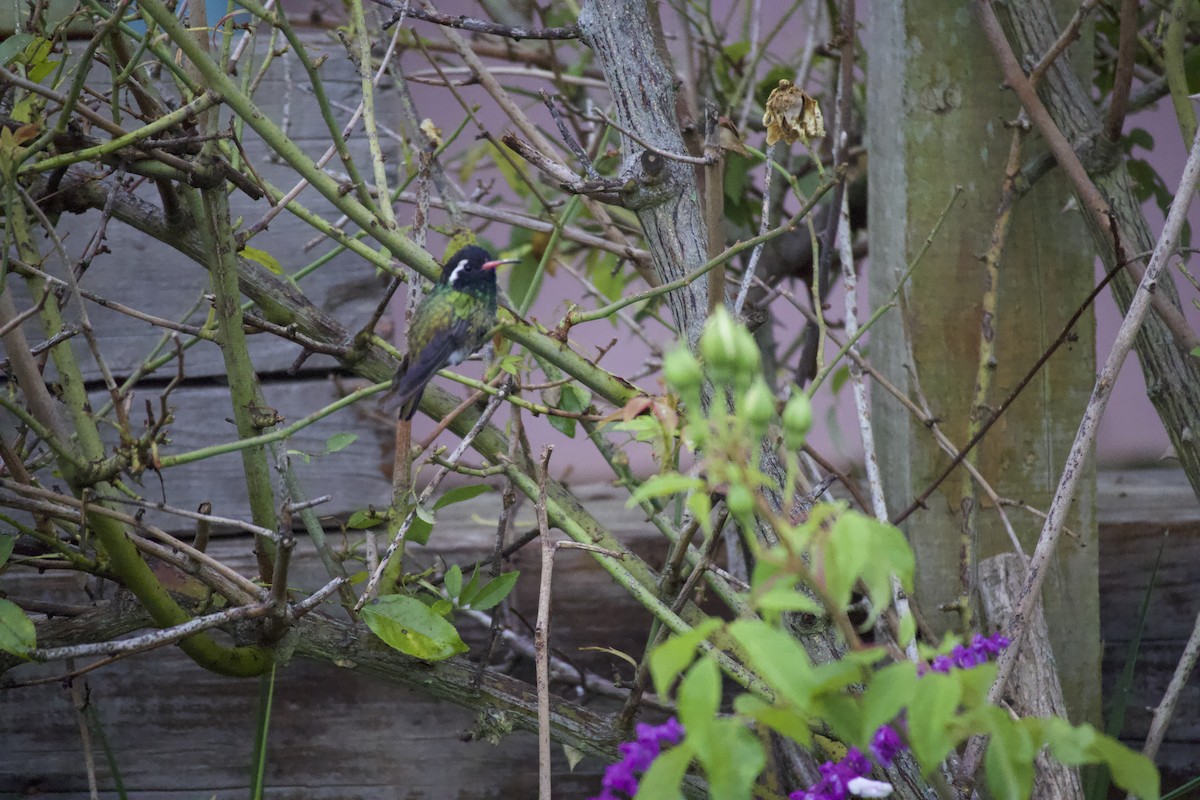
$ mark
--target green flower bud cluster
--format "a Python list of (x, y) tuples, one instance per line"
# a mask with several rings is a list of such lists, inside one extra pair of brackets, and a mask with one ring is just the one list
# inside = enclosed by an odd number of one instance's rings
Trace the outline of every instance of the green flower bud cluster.
[[(684, 346), (666, 355), (663, 365), (663, 374), (668, 386), (679, 394), (692, 418), (685, 431), (692, 447), (700, 448), (708, 444), (729, 451), (726, 455), (733, 457), (735, 449), (750, 453), (776, 418), (776, 398), (762, 375), (761, 357), (753, 336), (723, 308), (717, 308), (707, 322), (699, 343), (702, 361)], [(792, 451), (800, 449), (813, 422), (809, 396), (794, 386), (780, 418), (785, 446)], [(715, 392), (708, 419), (697, 419), (694, 415), (701, 406), (701, 391), (707, 374)], [(730, 416), (726, 403), (718, 400), (728, 393), (732, 396), (735, 414)]]
[(761, 373), (761, 356), (753, 337), (745, 327), (737, 323), (725, 308), (719, 307), (713, 313), (707, 322), (700, 341), (700, 350), (709, 369), (713, 384), (731, 386), (740, 391), (746, 390)]
[[(776, 396), (763, 376), (760, 353), (752, 335), (722, 307), (710, 316), (698, 344), (699, 358), (683, 346), (665, 355), (662, 372), (669, 387), (679, 395), (687, 417), (682, 429), (686, 443), (691, 449), (703, 452), (706, 491), (725, 493), (725, 505), (744, 531), (755, 526), (756, 495), (770, 483), (757, 468), (760, 444), (775, 423), (781, 431), (790, 473), (798, 462), (795, 458), (814, 422), (809, 396), (798, 387), (791, 387), (790, 397), (780, 413)], [(706, 378), (711, 382), (712, 398), (706, 409), (702, 401)]]

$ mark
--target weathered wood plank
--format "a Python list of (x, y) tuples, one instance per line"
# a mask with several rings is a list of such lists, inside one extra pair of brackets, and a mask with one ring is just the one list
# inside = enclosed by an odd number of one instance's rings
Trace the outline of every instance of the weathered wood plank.
[[(449, 704), (433, 702), (416, 693), (363, 678), (338, 669), (298, 661), (277, 672), (266, 780), (275, 797), (306, 798), (490, 798), (529, 797), (536, 793), (536, 741), (528, 734), (512, 734), (497, 745), (463, 739), (476, 726), (470, 714)], [(258, 681), (216, 681), (177, 651), (163, 651), (133, 668), (111, 669), (89, 677), (90, 698), (114, 753), (122, 781), (136, 798), (244, 798), (251, 766), (259, 691)], [(0, 728), (5, 744), (0, 755), (0, 792), (67, 797), (85, 795), (87, 786), (77, 725), (68, 694), (58, 685), (0, 694)], [(572, 774), (557, 751), (555, 769), (562, 795), (582, 797), (597, 791), (601, 762), (588, 758)], [(106, 794), (114, 790), (110, 771), (98, 753), (98, 772)]]

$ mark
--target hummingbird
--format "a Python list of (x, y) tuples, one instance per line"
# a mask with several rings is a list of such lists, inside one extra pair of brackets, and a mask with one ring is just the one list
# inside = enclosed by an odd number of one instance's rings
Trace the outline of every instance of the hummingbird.
[(426, 385), (442, 367), (459, 364), (483, 346), (496, 322), (497, 300), (496, 266), (517, 260), (495, 260), (487, 250), (477, 246), (467, 246), (454, 253), (445, 263), (439, 280), (420, 303), (411, 320), (407, 334), (408, 350), (393, 381), (391, 390), (396, 395), (386, 403), (388, 410), (400, 406), (400, 419), (409, 420), (414, 416)]

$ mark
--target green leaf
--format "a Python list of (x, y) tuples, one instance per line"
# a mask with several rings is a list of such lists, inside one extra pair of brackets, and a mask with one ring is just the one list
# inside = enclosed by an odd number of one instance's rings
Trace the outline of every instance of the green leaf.
[(725, 46), (722, 50), (725, 57), (732, 63), (736, 63), (744, 59), (751, 49), (751, 44), (747, 41), (738, 41)]
[(637, 794), (634, 800), (682, 800), (683, 796), (679, 786), (694, 755), (686, 741), (666, 751), (657, 757), (640, 780)]
[[(587, 410), (591, 402), (591, 393), (584, 389), (573, 384), (566, 384), (561, 387), (558, 403), (558, 409), (569, 413), (580, 414)], [(573, 438), (576, 430), (576, 419), (551, 415), (547, 418), (551, 425), (568, 437)]]
[(818, 601), (803, 592), (790, 586), (785, 582), (780, 581), (774, 583), (767, 591), (757, 597), (754, 603), (756, 609), (775, 619), (783, 612), (799, 612), (819, 616), (823, 614), (824, 610)]
[(1066, 720), (1056, 717), (1030, 718), (1025, 722), (1037, 725), (1040, 739), (1049, 745), (1051, 755), (1062, 764), (1076, 766), (1091, 763), (1094, 759), (1092, 748), (1097, 732), (1091, 725), (1074, 726)]
[(14, 549), (16, 538), (15, 534), (5, 533), (0, 533), (0, 567), (4, 566)]
[(872, 604), (871, 616), (866, 625), (872, 625), (876, 616), (891, 603), (891, 579), (894, 574), (906, 590), (911, 591), (915, 563), (912, 551), (903, 533), (893, 526), (857, 512), (847, 511), (839, 516), (830, 534), (824, 541), (824, 562), (826, 586), (834, 601), (843, 607), (849, 603), (855, 585), (860, 579), (865, 585)]
[[(586, 263), (587, 267), (587, 274), (595, 286), (608, 301), (615, 301), (625, 293), (625, 289), (635, 271), (618, 268), (621, 262), (616, 254), (591, 248), (588, 254)], [(617, 317), (613, 315), (612, 319), (613, 325), (617, 324)]]
[(29, 653), (36, 645), (36, 632), (33, 623), (19, 606), (9, 600), (0, 598), (0, 650), (21, 657), (27, 657)]
[(426, 545), (431, 537), (433, 527), (431, 517), (427, 519), (425, 515), (419, 513), (410, 526), (406, 539), (409, 542), (419, 545)]
[(836, 396), (842, 387), (850, 377), (850, 370), (848, 366), (844, 365), (835, 369), (831, 377), (831, 390)]
[(870, 736), (881, 726), (892, 722), (902, 709), (908, 705), (915, 691), (918, 678), (915, 665), (909, 662), (891, 664), (876, 672), (872, 677), (862, 697), (862, 715), (863, 735)]
[(626, 507), (632, 507), (646, 500), (704, 488), (704, 483), (700, 478), (689, 477), (676, 472), (669, 472), (651, 476), (636, 489), (627, 503)]
[(386, 518), (383, 514), (373, 509), (362, 509), (352, 513), (347, 522), (348, 529), (360, 530), (373, 528), (382, 524)]
[(538, 263), (537, 259), (525, 259), (513, 266), (510, 271), (508, 290), (510, 298), (516, 308), (524, 307), (526, 301), (526, 297), (534, 288), (534, 280), (537, 273)]
[(264, 250), (248, 246), (246, 246), (238, 253), (241, 257), (259, 264), (269, 271), (278, 275), (283, 275), (284, 271), (279, 261)]
[(426, 661), (436, 661), (445, 659), (468, 650), (453, 625), (419, 600), (405, 595), (388, 595), (363, 608), (364, 620), (373, 633), (390, 646), (403, 653)]
[(991, 662), (964, 670), (954, 670), (951, 674), (957, 679), (962, 690), (961, 701), (963, 705), (969, 708), (981, 707), (987, 705), (987, 695), (994, 682), (997, 670), (997, 662)]
[(1146, 150), (1153, 150), (1155, 146), (1155, 141), (1153, 135), (1148, 131), (1142, 128), (1136, 127), (1127, 132), (1125, 146), (1128, 151), (1135, 147), (1139, 147)]
[(711, 499), (707, 493), (702, 491), (696, 491), (689, 494), (686, 505), (688, 510), (692, 515), (694, 519), (698, 520), (706, 535), (711, 535), (712, 529), (711, 513), (712, 509)]
[(1153, 763), (1144, 756), (1131, 750), (1112, 737), (1097, 733), (1092, 745), (1092, 752), (1109, 767), (1114, 783), (1143, 800), (1157, 800), (1160, 796), (1160, 776)]
[(344, 433), (340, 433), (330, 436), (327, 440), (326, 445), (325, 454), (330, 454), (338, 452), (353, 444), (358, 438), (358, 434)]
[(482, 586), (475, 595), (463, 601), (474, 610), (487, 610), (493, 608), (506, 598), (514, 587), (520, 573), (515, 571), (503, 573)]
[[(701, 759), (710, 788), (711, 797), (734, 800), (750, 800), (752, 788), (766, 764), (766, 758), (761, 744), (752, 732), (739, 720), (725, 718), (717, 721), (706, 738), (710, 747), (703, 752), (697, 747), (697, 754)], [(688, 734), (691, 738), (690, 728)]]
[(562, 750), (568, 764), (569, 770), (573, 772), (575, 767), (581, 762), (586, 755), (582, 751), (568, 744), (562, 744)]
[(524, 359), (523, 354), (512, 354), (501, 359), (498, 365), (499, 369), (515, 377), (518, 376), (521, 365)]
[(688, 737), (699, 747), (704, 734), (712, 729), (715, 723), (721, 697), (721, 679), (719, 670), (714, 657), (705, 656), (695, 662), (684, 677), (680, 685), (677, 696), (679, 717), (687, 732)]
[(813, 667), (808, 654), (796, 640), (786, 633), (764, 622), (744, 619), (733, 622), (729, 628), (729, 633), (746, 653), (750, 664), (781, 697), (792, 703), (800, 713), (807, 714), (814, 690), (811, 677)]
[(686, 633), (673, 635), (651, 652), (649, 665), (656, 692), (661, 695), (666, 695), (675, 679), (694, 660), (696, 647), (721, 626), (720, 620), (708, 617)]
[(24, 51), (27, 46), (32, 43), (35, 39), (33, 35), (26, 33), (21, 33), (10, 36), (0, 43), (0, 66), (6, 66), (20, 54)]
[(446, 572), (443, 579), (443, 583), (446, 590), (450, 597), (459, 599), (463, 583), (463, 578), (461, 569), (457, 564), (450, 567)]
[(1128, 749), (1113, 737), (1100, 733), (1090, 725), (1073, 726), (1068, 721), (1054, 717), (1021, 720), (1041, 733), (1039, 738), (1047, 744), (1053, 757), (1064, 764), (1074, 766), (1098, 762), (1107, 766), (1117, 785), (1144, 800), (1156, 800), (1160, 795), (1160, 777), (1153, 763), (1140, 754)]
[(930, 672), (917, 681), (912, 703), (908, 712), (909, 738), (911, 748), (923, 771), (927, 773), (938, 766), (957, 742), (951, 730), (961, 695), (961, 684), (951, 676)]
[(805, 747), (810, 746), (812, 734), (807, 721), (793, 709), (769, 704), (754, 695), (742, 694), (735, 698), (733, 706), (737, 713), (754, 719)]
[(492, 491), (492, 486), (480, 483), (461, 486), (450, 489), (443, 493), (433, 505), (433, 510), (437, 511), (448, 506), (470, 500), (482, 494)]
[(1024, 727), (1005, 719), (992, 726), (985, 762), (987, 786), (996, 800), (1029, 800), (1034, 776), (1034, 760), (1037, 754), (1037, 748)]

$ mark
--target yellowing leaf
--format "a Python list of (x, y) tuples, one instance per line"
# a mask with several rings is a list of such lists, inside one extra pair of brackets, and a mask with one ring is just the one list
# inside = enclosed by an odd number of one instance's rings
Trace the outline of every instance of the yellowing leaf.
[(259, 264), (273, 273), (280, 275), (284, 274), (281, 263), (266, 251), (253, 247), (247, 246), (240, 251), (239, 255), (246, 259)]

